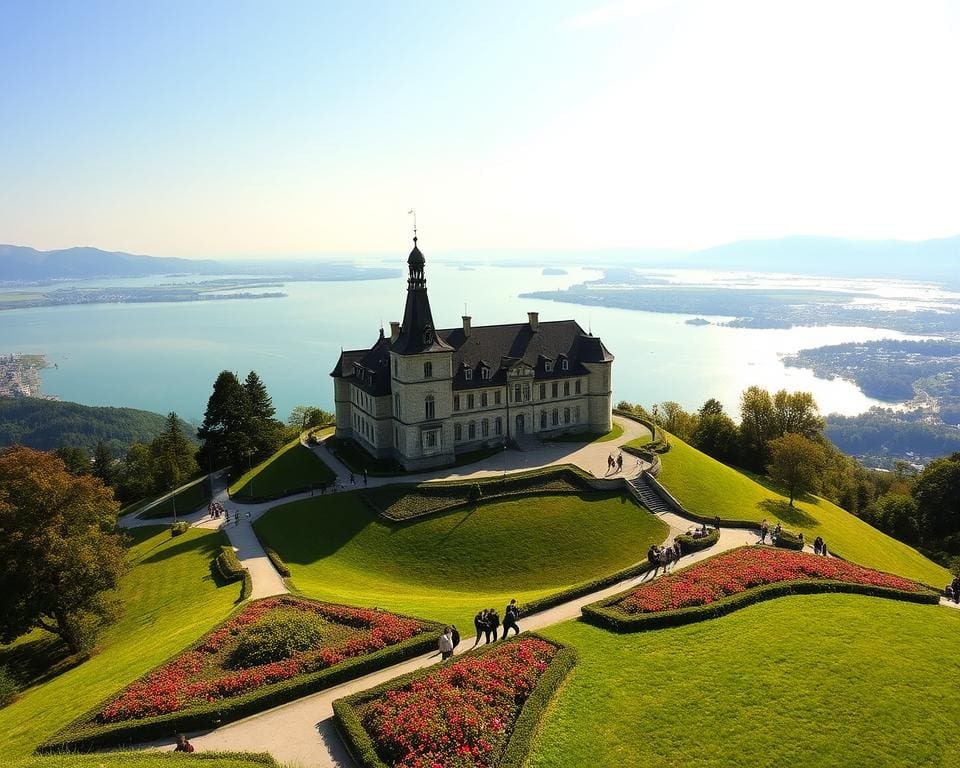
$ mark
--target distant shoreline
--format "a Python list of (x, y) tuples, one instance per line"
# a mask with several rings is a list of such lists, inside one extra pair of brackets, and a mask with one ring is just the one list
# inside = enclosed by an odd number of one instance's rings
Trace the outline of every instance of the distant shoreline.
[(0, 397), (24, 397), (43, 398), (39, 371), (49, 366), (45, 356), (41, 354), (24, 354), (14, 353), (0, 356)]

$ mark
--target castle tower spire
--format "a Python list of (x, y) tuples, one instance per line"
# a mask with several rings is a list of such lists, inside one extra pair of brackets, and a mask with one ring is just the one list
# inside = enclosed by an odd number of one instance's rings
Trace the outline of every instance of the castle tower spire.
[(426, 286), (425, 269), (425, 259), (417, 244), (416, 224), (414, 224), (413, 248), (407, 258), (408, 270), (407, 296), (400, 334), (392, 348), (397, 354), (413, 354), (436, 351), (452, 351), (451, 347), (436, 334)]

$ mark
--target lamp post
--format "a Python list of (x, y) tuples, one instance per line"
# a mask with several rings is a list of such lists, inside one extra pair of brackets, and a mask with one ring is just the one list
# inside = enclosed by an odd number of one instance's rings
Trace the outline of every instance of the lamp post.
[(505, 486), (507, 471), (507, 442), (505, 438), (503, 446), (503, 482)]
[(251, 459), (253, 452), (252, 450), (248, 449), (246, 453), (248, 460), (248, 473), (251, 473), (250, 482), (250, 493), (251, 499), (254, 495), (254, 478), (252, 474), (252, 464)]

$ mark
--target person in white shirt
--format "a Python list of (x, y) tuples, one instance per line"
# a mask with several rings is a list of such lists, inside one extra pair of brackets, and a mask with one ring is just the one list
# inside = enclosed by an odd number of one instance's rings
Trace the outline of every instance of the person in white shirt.
[(441, 654), (442, 660), (449, 659), (453, 654), (453, 640), (451, 627), (447, 626), (440, 636), (438, 643), (439, 650)]

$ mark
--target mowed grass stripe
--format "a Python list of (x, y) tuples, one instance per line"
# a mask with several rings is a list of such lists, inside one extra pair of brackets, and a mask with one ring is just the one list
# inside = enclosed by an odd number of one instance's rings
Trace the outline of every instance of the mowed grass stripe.
[(910, 547), (888, 536), (827, 500), (815, 497), (795, 501), (795, 508), (788, 507), (788, 497), (740, 472), (713, 459), (671, 435), (671, 450), (661, 456), (663, 471), (658, 479), (690, 512), (712, 518), (718, 515), (722, 519), (761, 520), (766, 517), (772, 524), (779, 519), (789, 530), (802, 531), (809, 543), (818, 535), (824, 538), (829, 548), (844, 557), (863, 565), (917, 580), (936, 587), (946, 584), (950, 578), (949, 572)]
[[(0, 711), (0, 731), (3, 735), (4, 760), (28, 756), (39, 743), (96, 704), (194, 641), (229, 614), (240, 591), (236, 584), (218, 588), (211, 575), (210, 562), (227, 539), (219, 532), (191, 529), (181, 536), (171, 537), (168, 528), (152, 527), (134, 529), (130, 557), (133, 567), (121, 584), (122, 616), (105, 632), (98, 652), (89, 660), (53, 679), (25, 691), (17, 701)], [(19, 643), (18, 652), (25, 652), (24, 643)]]
[(539, 496), (481, 505), (400, 525), (390, 525), (381, 520), (353, 492), (307, 499), (274, 508), (254, 525), (266, 542), (278, 552), (290, 568), (294, 584), (307, 596), (365, 606), (377, 606), (421, 617), (456, 623), (464, 635), (472, 633), (472, 616), (482, 607), (496, 607), (500, 612), (512, 596), (521, 603), (618, 570), (643, 559), (650, 544), (663, 541), (668, 533), (667, 525), (625, 497), (597, 492), (580, 494)]
[(259, 497), (280, 495), (288, 491), (332, 481), (336, 475), (316, 454), (313, 450), (302, 445), (298, 438), (285, 446), (272, 456), (243, 475), (229, 487), (231, 495), (241, 497), (254, 495)]
[(954, 684), (960, 671), (960, 613), (949, 608), (884, 601), (858, 596), (835, 594), (792, 597), (753, 606), (726, 617), (680, 628), (619, 635), (578, 622), (568, 622), (543, 631), (544, 636), (576, 647), (579, 662), (548, 712), (526, 768), (581, 768), (587, 766), (695, 766), (699, 768), (790, 767), (901, 768), (960, 765), (960, 689)]

